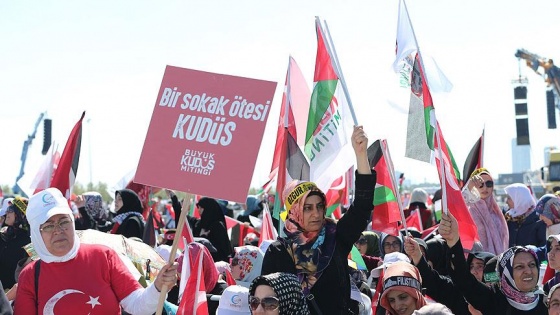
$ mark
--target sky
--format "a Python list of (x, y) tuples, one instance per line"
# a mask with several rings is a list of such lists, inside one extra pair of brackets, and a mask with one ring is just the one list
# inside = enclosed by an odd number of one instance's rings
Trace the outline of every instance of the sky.
[[(259, 1), (255, 0), (233, 1), (52, 1), (0, 1), (0, 133), (3, 145), (0, 151), (0, 184), (13, 186), (21, 166), (22, 146), (43, 111), (53, 122), (52, 137), (61, 152), (73, 126), (85, 109), (81, 155), (77, 181), (84, 184), (102, 181), (112, 186), (137, 165), (166, 65), (279, 82), (252, 177), (252, 187), (259, 187), (266, 182), (272, 159), (278, 118), (289, 55), (296, 59), (311, 89), (316, 54), (315, 15), (327, 21), (358, 120), (364, 126), (371, 143), (378, 138), (387, 138), (394, 165), (411, 183), (438, 182), (436, 166), (404, 158), (409, 90), (400, 87), (398, 74), (393, 72), (398, 6), (398, 0), (372, 1)], [(560, 58), (560, 42), (555, 40), (556, 30), (560, 29), (560, 2), (553, 0), (475, 0), (466, 2), (457, 0), (408, 0), (407, 5), (420, 48), (424, 56), (431, 56), (453, 84), (453, 91), (433, 95), (437, 118), (461, 171), (466, 156), (484, 128), (486, 136), (484, 164), (493, 174), (512, 173), (511, 143), (515, 135), (515, 124), (512, 80), (522, 75), (528, 78), (528, 103), (532, 169), (539, 169), (544, 163), (544, 146), (558, 146), (559, 129), (547, 130), (545, 87), (543, 79), (515, 58), (516, 49), (523, 48), (547, 58)], [(33, 176), (42, 161), (43, 129), (41, 124), (27, 155), (25, 172)]]

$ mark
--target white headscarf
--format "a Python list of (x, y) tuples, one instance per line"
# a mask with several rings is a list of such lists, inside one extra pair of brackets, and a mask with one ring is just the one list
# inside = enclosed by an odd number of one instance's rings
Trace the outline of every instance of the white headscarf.
[(526, 185), (520, 183), (517, 183), (506, 186), (504, 189), (506, 193), (512, 200), (514, 204), (514, 208), (510, 209), (507, 213), (514, 218), (523, 215), (527, 213), (535, 208), (536, 202), (530, 191)]
[(49, 218), (57, 214), (67, 214), (70, 218), (72, 222), (72, 226), (74, 226), (74, 217), (66, 199), (64, 198), (59, 190), (55, 188), (49, 188), (32, 196), (29, 200), (27, 212), (27, 218), (30, 225), (31, 239), (34, 249), (41, 260), (46, 263), (59, 262), (65, 262), (76, 257), (80, 246), (80, 240), (76, 233), (73, 234), (73, 245), (69, 252), (63, 256), (55, 256), (49, 252), (43, 240), (40, 229), (41, 224), (45, 223)]

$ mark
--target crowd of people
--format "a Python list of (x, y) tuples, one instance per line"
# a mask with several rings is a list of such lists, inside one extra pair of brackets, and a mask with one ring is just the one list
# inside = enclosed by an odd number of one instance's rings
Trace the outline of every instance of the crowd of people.
[[(555, 194), (546, 194), (537, 200), (525, 184), (513, 184), (505, 187), (507, 210), (496, 203), (493, 177), (487, 169), (476, 169), (462, 188), (463, 198), (478, 229), (479, 241), (472, 248), (463, 248), (459, 232), (461, 227), (453, 215), (444, 211), (436, 216), (427, 191), (415, 189), (403, 214), (407, 217), (418, 213), (422, 228), (434, 231), (426, 235), (412, 228), (395, 235), (371, 230), (377, 172), (370, 166), (367, 154), (368, 139), (361, 127), (355, 127), (351, 140), (356, 157), (355, 191), (352, 203), (339, 220), (326, 217), (327, 196), (312, 182), (295, 180), (287, 184), (281, 196), (287, 216), (276, 240), (258, 240), (259, 227), (240, 244), (234, 242), (225, 217), (233, 215), (220, 200), (204, 197), (195, 202), (199, 217), (184, 214), (195, 240), (177, 253), (175, 261), (162, 267), (154, 278), (142, 283), (131, 271), (126, 259), (104, 244), (82, 244), (76, 231), (90, 229), (123, 236), (138, 241), (145, 239), (147, 226), (145, 210), (138, 194), (129, 189), (117, 190), (114, 197), (115, 212), (108, 211), (99, 193), (91, 192), (76, 197), (71, 203), (55, 188), (49, 188), (29, 197), (4, 198), (0, 212), (0, 314), (155, 314), (160, 293), (168, 287), (163, 314), (175, 314), (191, 293), (198, 290), (195, 270), (185, 270), (185, 264), (192, 268), (200, 256), (202, 280), (208, 298), (204, 306), (210, 314), (373, 314), (377, 315), (448, 314), (560, 314), (560, 198)], [(266, 201), (249, 195), (245, 211), (236, 218), (246, 226), (251, 226), (262, 211)], [(168, 190), (169, 204), (156, 221), (173, 221), (181, 217), (182, 203), (174, 192)], [(168, 261), (175, 231), (162, 229), (154, 250)], [(353, 252), (357, 252), (364, 264), (360, 267)], [(171, 222), (161, 222), (164, 227)]]

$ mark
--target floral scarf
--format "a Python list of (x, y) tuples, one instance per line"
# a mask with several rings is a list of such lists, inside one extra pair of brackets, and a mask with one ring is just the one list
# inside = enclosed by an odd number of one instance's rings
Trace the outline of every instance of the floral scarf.
[(236, 260), (241, 270), (240, 275), (240, 279), (236, 281), (239, 286), (249, 287), (251, 281), (261, 274), (262, 264), (264, 258), (264, 254), (258, 247), (247, 245), (248, 246), (235, 247), (235, 254), (233, 259)]

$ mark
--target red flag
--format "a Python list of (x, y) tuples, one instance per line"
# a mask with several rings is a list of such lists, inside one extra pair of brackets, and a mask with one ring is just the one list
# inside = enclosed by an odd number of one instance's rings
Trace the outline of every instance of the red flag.
[(194, 237), (191, 229), (189, 224), (186, 219), (184, 223), (185, 224), (182, 230), (181, 235), (181, 240), (178, 242), (178, 247), (181, 251), (185, 250), (185, 243), (181, 241), (182, 240), (184, 239), (187, 245), (193, 242), (194, 242)]
[(376, 231), (384, 232), (395, 236), (399, 236), (399, 223), (401, 216), (397, 200), (396, 190), (392, 182), (390, 173), (389, 173), (386, 161), (381, 148), (381, 140), (376, 140), (367, 150), (368, 159), (371, 167), (377, 172), (377, 180), (374, 197), (374, 210), (372, 216), (372, 229)]
[(305, 157), (299, 148), (305, 144), (305, 130), (307, 122), (309, 104), (311, 95), (309, 89), (297, 64), (294, 59), (290, 56), (285, 84), (285, 88), (282, 101), (278, 126), (274, 155), (271, 169), (270, 178), (277, 177), (276, 186), (276, 192), (280, 198), (276, 198), (274, 217), (278, 219), (283, 206), (281, 202), (281, 195), (287, 182), (293, 179), (302, 179), (309, 180), (309, 166)]
[(49, 149), (35, 177), (29, 188), (34, 190), (34, 194), (39, 192), (49, 187), (52, 180), (53, 174), (57, 168), (60, 161), (60, 153), (56, 150), (53, 144)]
[(80, 154), (82, 127), (82, 121), (85, 115), (85, 110), (81, 117), (72, 130), (69, 137), (62, 154), (57, 168), (54, 172), (50, 187), (54, 187), (60, 190), (67, 199), (70, 199), (78, 168)]
[[(197, 255), (193, 260), (191, 266), (191, 270), (197, 273), (191, 273), (188, 279), (184, 294), (182, 296), (177, 313), (177, 314), (208, 315), (208, 307), (206, 297), (206, 291), (203, 270), (203, 251), (199, 250)], [(186, 255), (189, 255), (189, 251), (186, 251)]]
[(253, 233), (258, 234), (253, 227), (247, 226), (243, 223), (228, 216), (225, 216), (226, 222), (226, 227), (230, 235), (230, 239), (233, 247), (242, 246), (244, 245), (244, 240), (245, 236), (249, 233)]
[(415, 210), (412, 210), (412, 212), (406, 219), (406, 224), (408, 228), (412, 227), (416, 228), (419, 232), (423, 232), (422, 222), (421, 220), (419, 208)]
[[(440, 127), (437, 123), (436, 140), (434, 144), (436, 155), (436, 161), (441, 184), (443, 188), (442, 191), (442, 207), (447, 208), (458, 221), (460, 238), (464, 248), (471, 249), (475, 242), (479, 240), (478, 235), (478, 230), (472, 218), (463, 198), (461, 190), (459, 186), (459, 180), (453, 171), (448, 145), (439, 146), (445, 143)], [(444, 174), (441, 174), (442, 164), (443, 160), (443, 170)]]
[(226, 282), (228, 285), (228, 286), (232, 285), (236, 285), (237, 284), (231, 273), (228, 269), (225, 270), (226, 274)]
[(290, 55), (285, 83), (285, 87), (282, 100), (278, 125), (275, 149), (271, 169), (270, 178), (274, 177), (278, 172), (281, 161), (283, 160), (280, 155), (284, 141), (285, 133), (284, 129), (288, 127), (288, 131), (300, 146), (304, 145), (305, 141), (305, 131), (307, 120), (309, 103), (311, 95), (302, 73), (294, 59)]
[(262, 221), (261, 233), (259, 239), (258, 246), (260, 246), (263, 240), (275, 240), (278, 238), (278, 234), (276, 229), (274, 228), (271, 214), (266, 204), (264, 204), (263, 214)]

